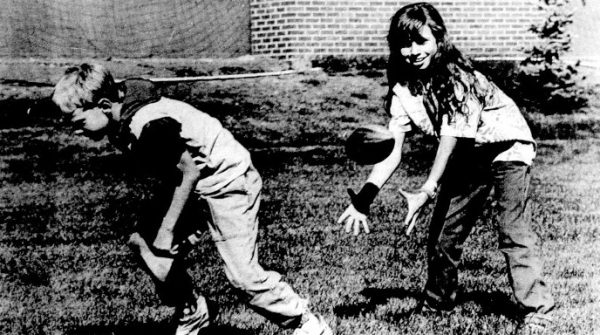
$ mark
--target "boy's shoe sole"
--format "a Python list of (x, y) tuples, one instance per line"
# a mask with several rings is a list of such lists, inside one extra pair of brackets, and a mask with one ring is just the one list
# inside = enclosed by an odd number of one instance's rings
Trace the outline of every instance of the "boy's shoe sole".
[(302, 325), (293, 332), (293, 335), (333, 335), (333, 332), (327, 323), (321, 315), (314, 315), (314, 314), (309, 317), (309, 320)]
[(541, 335), (546, 334), (549, 327), (552, 321), (552, 317), (546, 314), (536, 313), (530, 313), (525, 316), (515, 331), (514, 335)]
[(216, 305), (208, 302), (203, 296), (199, 296), (196, 303), (196, 309), (193, 314), (184, 316), (179, 318), (176, 330), (175, 331), (175, 335), (199, 335), (210, 329), (210, 327), (215, 319), (217, 314), (217, 310)]

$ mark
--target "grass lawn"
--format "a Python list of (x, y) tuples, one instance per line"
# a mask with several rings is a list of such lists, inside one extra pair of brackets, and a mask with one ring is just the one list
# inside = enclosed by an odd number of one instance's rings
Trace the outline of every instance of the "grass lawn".
[[(163, 94), (184, 100), (219, 118), (250, 151), (264, 181), (260, 237), (260, 257), (264, 267), (280, 271), (301, 294), (310, 296), (313, 309), (323, 314), (339, 334), (510, 334), (516, 324), (503, 258), (497, 250), (497, 236), (490, 218), (494, 207), (492, 202), (468, 240), (461, 266), (460, 282), (463, 291), (457, 309), (434, 316), (411, 314), (426, 277), (425, 245), (427, 228), (424, 219), (410, 237), (404, 236), (400, 223), (406, 206), (395, 189), (401, 186), (417, 186), (425, 177), (432, 153), (430, 141), (417, 136), (407, 144), (403, 165), (380, 194), (373, 207), (370, 234), (357, 237), (346, 235), (335, 222), (348, 203), (346, 187), (359, 188), (369, 169), (346, 160), (342, 140), (360, 123), (385, 123), (386, 117), (381, 108), (385, 87), (382, 77), (308, 75), (245, 80), (164, 85)], [(132, 177), (123, 166), (124, 159), (106, 142), (93, 142), (73, 135), (46, 119), (30, 123), (12, 118), (0, 133), (0, 334), (166, 334), (170, 329), (171, 308), (161, 306), (146, 275), (138, 269), (124, 243), (149, 195), (148, 184)], [(546, 277), (558, 303), (551, 334), (598, 334), (600, 319), (600, 181), (600, 138), (541, 139), (531, 188), (535, 230), (541, 235)], [(200, 290), (221, 305), (217, 334), (286, 334), (247, 308), (224, 277), (215, 249), (206, 235), (203, 243), (186, 258)], [(542, 130), (545, 119), (534, 119)], [(14, 102), (3, 107), (21, 106)], [(11, 119), (5, 110), (1, 116)]]

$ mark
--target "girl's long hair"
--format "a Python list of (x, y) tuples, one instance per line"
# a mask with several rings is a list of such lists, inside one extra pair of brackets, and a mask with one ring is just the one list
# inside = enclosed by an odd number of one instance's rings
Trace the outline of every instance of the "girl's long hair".
[[(474, 93), (478, 100), (483, 103), (487, 95), (485, 88), (480, 84), (475, 75), (475, 70), (470, 60), (464, 56), (450, 41), (446, 27), (440, 14), (431, 4), (421, 2), (408, 5), (398, 10), (392, 18), (387, 39), (390, 52), (387, 70), (389, 89), (386, 101), (386, 109), (390, 105), (393, 87), (397, 84), (408, 87), (412, 95), (423, 95), (426, 108), (430, 114), (435, 117), (433, 121), (439, 121), (444, 113), (449, 115), (451, 121), (456, 113), (469, 114), (465, 102), (467, 95)], [(424, 70), (416, 69), (404, 61), (400, 51), (402, 47), (423, 39), (419, 31), (423, 26), (428, 26), (436, 40), (438, 49), (434, 55), (428, 68)], [(457, 96), (456, 91), (464, 93)]]

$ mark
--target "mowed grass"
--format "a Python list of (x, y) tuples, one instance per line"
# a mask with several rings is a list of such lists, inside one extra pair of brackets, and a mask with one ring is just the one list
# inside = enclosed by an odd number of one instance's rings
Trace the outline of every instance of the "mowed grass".
[[(385, 90), (382, 78), (312, 75), (163, 86), (163, 94), (185, 100), (220, 119), (251, 151), (264, 180), (259, 252), (263, 266), (281, 272), (300, 294), (310, 297), (313, 310), (322, 313), (339, 334), (510, 334), (517, 326), (503, 257), (497, 250), (497, 238), (491, 218), (495, 206), (490, 202), (474, 232), (467, 241), (460, 274), (462, 292), (457, 309), (434, 316), (412, 313), (426, 277), (426, 220), (421, 220), (410, 238), (404, 235), (401, 223), (406, 208), (396, 188), (417, 186), (424, 180), (432, 154), (430, 141), (416, 136), (407, 147), (402, 167), (380, 194), (372, 208), (371, 233), (357, 237), (346, 234), (335, 221), (348, 204), (347, 187), (358, 189), (368, 174), (368, 167), (358, 166), (346, 159), (342, 145), (350, 130), (363, 123), (385, 123), (385, 116), (380, 107)], [(151, 184), (132, 176), (121, 156), (109, 144), (76, 137), (54, 123), (39, 120), (32, 124), (0, 130), (0, 334), (165, 334), (172, 330), (172, 308), (161, 306), (149, 278), (137, 266), (124, 242), (150, 197)], [(547, 279), (558, 303), (551, 334), (594, 334), (600, 326), (600, 176), (600, 139), (541, 140), (532, 183), (533, 224), (541, 239)], [(216, 334), (288, 334), (249, 309), (224, 277), (219, 258), (208, 236), (187, 258), (191, 272), (200, 290), (221, 305)]]

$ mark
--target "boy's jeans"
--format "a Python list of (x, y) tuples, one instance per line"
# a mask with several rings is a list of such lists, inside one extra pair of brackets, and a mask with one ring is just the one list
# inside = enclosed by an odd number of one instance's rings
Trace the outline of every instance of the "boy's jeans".
[(457, 293), (457, 273), (464, 242), (481, 212), (485, 201), (493, 186), (497, 203), (496, 223), (499, 235), (499, 249), (505, 256), (510, 283), (516, 302), (523, 313), (533, 312), (548, 313), (555, 305), (549, 289), (542, 278), (542, 262), (536, 254), (538, 238), (531, 228), (531, 215), (528, 203), (528, 191), (530, 180), (530, 167), (520, 162), (497, 162), (485, 164), (476, 163), (472, 159), (461, 164), (450, 165), (443, 182), (431, 222), (428, 249), (428, 279), (425, 290), (427, 302), (437, 308), (448, 309), (453, 307)]
[(258, 262), (257, 238), (258, 228), (257, 214), (259, 206), (262, 183), (260, 176), (251, 165), (246, 174), (227, 186), (222, 197), (216, 196), (206, 199), (211, 213), (209, 221), (209, 229), (218, 250), (224, 262), (225, 273), (232, 285), (242, 291), (249, 300), (249, 305), (255, 310), (270, 320), (285, 327), (295, 327), (306, 310), (307, 301), (299, 297), (295, 291), (286, 283), (281, 280), (281, 275), (274, 271), (265, 271)]
[[(210, 214), (208, 218), (208, 228), (223, 262), (226, 275), (234, 287), (241, 290), (250, 306), (256, 311), (270, 320), (284, 327), (296, 327), (299, 323), (302, 315), (307, 309), (307, 301), (299, 297), (289, 285), (281, 280), (281, 276), (278, 272), (264, 270), (258, 262), (257, 238), (258, 228), (257, 214), (259, 206), (262, 181), (254, 167), (250, 166), (246, 173), (212, 196), (205, 198)], [(165, 283), (155, 280), (157, 292), (165, 304), (180, 306), (186, 301), (195, 300), (193, 283), (181, 260), (177, 258)]]

